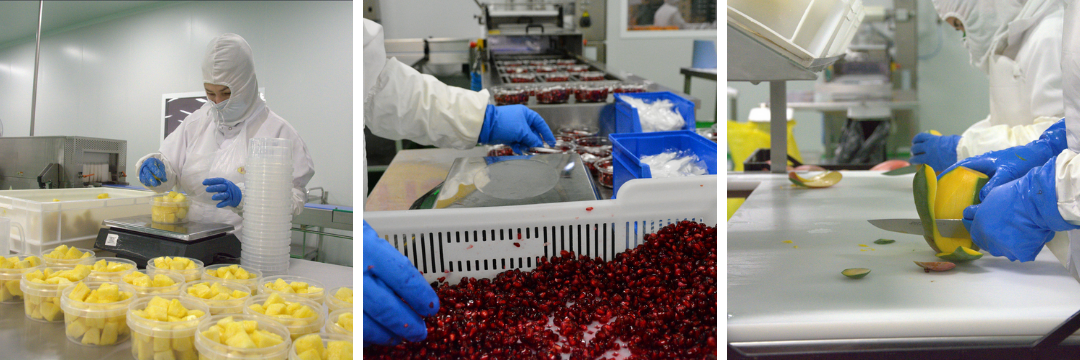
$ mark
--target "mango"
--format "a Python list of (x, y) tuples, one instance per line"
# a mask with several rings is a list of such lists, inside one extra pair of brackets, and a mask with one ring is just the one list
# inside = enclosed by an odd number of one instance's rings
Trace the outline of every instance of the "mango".
[(924, 229), (924, 238), (939, 257), (954, 261), (966, 261), (981, 258), (982, 255), (965, 230), (959, 237), (951, 238), (941, 235), (938, 231), (935, 219), (961, 219), (964, 208), (979, 203), (978, 193), (988, 180), (986, 175), (965, 167), (959, 167), (942, 176), (939, 182), (935, 170), (928, 165), (922, 165), (913, 179), (913, 191), (916, 207)]

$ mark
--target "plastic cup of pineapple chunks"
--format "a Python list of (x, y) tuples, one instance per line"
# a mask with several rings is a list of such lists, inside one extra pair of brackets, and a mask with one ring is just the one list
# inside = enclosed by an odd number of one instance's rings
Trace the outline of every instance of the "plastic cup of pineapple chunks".
[[(250, 290), (246, 285), (233, 282), (223, 281), (219, 279), (209, 280), (205, 279), (184, 284), (180, 287), (180, 296), (184, 298), (199, 301), (208, 306), (210, 315), (229, 314), (242, 314), (245, 301), (251, 297)], [(216, 283), (226, 288), (230, 294), (234, 291), (239, 291), (244, 292), (247, 296), (235, 299), (224, 299), (218, 300), (201, 298), (190, 293), (189, 289), (200, 284), (211, 286)]]
[[(87, 279), (89, 281), (95, 281), (123, 283), (122, 277), (137, 270), (137, 264), (131, 260), (115, 257), (104, 257), (102, 258), (96, 258), (91, 265), (91, 272)], [(105, 267), (101, 269), (96, 268), (100, 264)]]
[[(207, 280), (222, 280), (226, 282), (231, 282), (241, 284), (248, 288), (252, 295), (255, 295), (259, 280), (262, 276), (262, 271), (246, 266), (234, 264), (218, 264), (216, 265), (207, 266), (202, 273), (202, 279)], [(221, 277), (217, 275), (218, 269), (230, 267), (233, 266), (237, 266), (249, 274), (249, 279), (230, 279)]]
[(343, 289), (347, 289), (351, 293), (353, 288), (350, 286), (341, 287), (335, 288), (325, 293), (324, 303), (328, 309), (328, 311), (332, 312), (343, 309), (353, 309), (353, 303), (342, 300), (336, 297), (336, 294)]
[(40, 270), (42, 274), (66, 271), (74, 271), (74, 268), (60, 267), (56, 268), (45, 266), (45, 267), (23, 273), (19, 289), (24, 293), (24, 310), (27, 317), (32, 320), (42, 322), (57, 322), (64, 321), (60, 297), (65, 289), (86, 278), (89, 273), (89, 269), (80, 277), (65, 278), (66, 283), (40, 283), (28, 280), (28, 276)]
[[(136, 293), (139, 297), (150, 296), (179, 295), (180, 287), (185, 283), (183, 275), (172, 272), (156, 271), (150, 269), (140, 270), (128, 274), (121, 280), (125, 283), (130, 285), (135, 289)], [(151, 281), (151, 286), (140, 286), (130, 282), (127, 276), (135, 273), (146, 274)], [(153, 285), (153, 281), (157, 274), (168, 277), (173, 283), (172, 285), (158, 286)]]
[(21, 289), (21, 280), (24, 273), (31, 271), (38, 270), (44, 267), (44, 263), (39, 257), (32, 255), (22, 255), (20, 256), (0, 257), (0, 304), (22, 303), (24, 295)]
[(88, 259), (96, 259), (96, 255), (95, 251), (88, 249), (69, 247), (65, 245), (60, 246), (65, 248), (67, 252), (77, 251), (83, 254), (89, 253), (89, 256), (72, 259), (50, 258), (49, 255), (58, 248), (55, 248), (44, 251), (42, 257), (47, 267), (67, 267), (69, 268), (79, 264)]
[[(128, 307), (127, 322), (132, 334), (132, 354), (136, 360), (173, 359), (197, 359), (197, 353), (194, 346), (196, 330), (201, 321), (211, 316), (208, 307), (201, 302), (172, 295), (160, 296), (152, 295), (145, 297), (141, 297), (136, 300)], [(146, 311), (148, 306), (155, 296), (170, 302), (175, 299), (188, 311), (196, 310), (204, 313), (196, 319), (181, 321), (161, 321), (148, 319), (138, 315), (134, 311)], [(169, 313), (167, 307), (164, 312)]]
[[(317, 333), (324, 327), (327, 313), (325, 307), (319, 303), (314, 301), (299, 297), (294, 294), (262, 294), (249, 298), (244, 305), (244, 314), (259, 316), (272, 321), (277, 321), (286, 327), (289, 331), (293, 340), (301, 336), (312, 333)], [(255, 304), (263, 305), (269, 297), (279, 295), (284, 301), (287, 308), (291, 304), (305, 305), (311, 308), (313, 315), (300, 318), (285, 318), (272, 315), (261, 314), (250, 307)]]
[(198, 259), (183, 257), (170, 257), (175, 263), (175, 259), (180, 259), (189, 260), (195, 265), (195, 269), (176, 269), (157, 266), (157, 260), (160, 259), (164, 260), (165, 257), (159, 257), (148, 260), (146, 267), (147, 271), (153, 271), (173, 273), (179, 274), (183, 277), (185, 282), (189, 282), (199, 280), (201, 279), (204, 272), (204, 262)]
[(95, 303), (76, 300), (70, 298), (71, 293), (77, 289), (77, 283), (64, 289), (60, 298), (61, 302), (61, 308), (64, 312), (65, 332), (68, 339), (77, 344), (89, 346), (110, 346), (122, 343), (130, 338), (131, 334), (126, 320), (128, 307), (137, 299), (134, 287), (125, 283), (89, 281), (84, 283), (90, 291), (97, 290), (104, 284), (117, 285), (119, 293), (127, 293), (131, 295), (126, 299), (105, 303)]
[[(278, 293), (284, 295), (293, 295), (314, 301), (319, 304), (323, 304), (324, 299), (325, 287), (322, 283), (316, 280), (309, 278), (297, 276), (282, 275), (264, 277), (259, 281), (258, 294), (265, 294)], [(276, 283), (279, 278), (295, 290), (293, 292), (278, 290), (272, 287)], [(290, 286), (295, 283), (304, 283), (311, 292), (307, 293), (301, 293), (295, 291), (296, 287)]]
[(350, 308), (346, 309), (341, 309), (331, 312), (328, 317), (326, 322), (325, 329), (326, 333), (347, 335), (352, 337), (353, 331), (344, 327), (338, 323), (342, 316), (347, 314), (351, 316), (353, 313), (353, 309)]
[(161, 224), (185, 224), (188, 220), (188, 212), (192, 201), (182, 194), (174, 192), (170, 193), (153, 197), (151, 200), (151, 217), (153, 222)]
[[(351, 335), (331, 334), (319, 334), (324, 352), (330, 352), (327, 356), (320, 357), (320, 359), (336, 360), (353, 359), (351, 348), (353, 340)], [(298, 353), (308, 350), (301, 348), (311, 346), (303, 341), (294, 341), (291, 346), (289, 352), (289, 360), (307, 360), (302, 357)], [(340, 349), (330, 350), (330, 342), (338, 342), (343, 341), (349, 344), (349, 350), (347, 354), (339, 353)]]
[[(251, 315), (228, 314), (224, 315), (215, 315), (201, 321), (197, 328), (195, 336), (195, 347), (198, 352), (200, 360), (285, 360), (291, 345), (289, 330), (279, 323), (265, 318)], [(257, 329), (269, 332), (282, 338), (282, 343), (262, 348), (243, 348), (231, 346), (213, 340), (206, 336), (206, 332), (213, 326), (217, 325), (218, 321), (230, 317), (235, 321), (256, 321)]]

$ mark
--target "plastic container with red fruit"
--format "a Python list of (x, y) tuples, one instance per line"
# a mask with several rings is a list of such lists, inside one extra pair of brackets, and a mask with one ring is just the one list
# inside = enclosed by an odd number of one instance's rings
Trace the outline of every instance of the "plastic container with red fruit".
[(511, 83), (532, 83), (536, 81), (536, 75), (531, 73), (526, 73), (522, 74), (509, 74), (508, 77)]
[(507, 68), (506, 67), (505, 72), (509, 74), (525, 74), (530, 72), (530, 69), (526, 67), (514, 67), (512, 68)]
[(593, 164), (595, 171), (593, 174), (597, 182), (601, 185), (608, 188), (613, 188), (613, 170), (614, 170), (612, 157), (607, 157), (596, 160)]
[(560, 69), (555, 65), (543, 65), (539, 66), (536, 66), (532, 69), (537, 73), (552, 73), (557, 71)]
[(493, 92), (496, 105), (526, 104), (530, 98), (527, 90), (522, 88), (495, 88), (491, 91)]
[(601, 81), (605, 80), (605, 75), (603, 72), (595, 71), (591, 71), (587, 72), (582, 72), (578, 74), (578, 78), (582, 81)]
[(614, 87), (614, 93), (642, 93), (647, 91), (647, 87), (643, 84), (627, 83), (623, 83)]
[(558, 85), (554, 85), (552, 86), (545, 86), (538, 89), (536, 93), (537, 102), (544, 104), (562, 104), (568, 102), (570, 91), (566, 86)]
[(574, 143), (576, 150), (579, 154), (590, 154), (600, 158), (611, 156), (612, 149), (612, 145), (611, 141), (604, 137), (598, 136), (591, 136), (587, 137), (581, 137), (575, 140)]
[(563, 72), (552, 72), (554, 73), (549, 73), (541, 75), (546, 82), (566, 82), (570, 80), (570, 76), (569, 73)]
[(521, 61), (502, 61), (498, 63), (501, 67), (506, 68), (516, 68), (521, 67), (525, 65), (525, 63)]
[(558, 65), (568, 66), (577, 64), (577, 61), (573, 59), (560, 59), (555, 61), (555, 64)]
[(609, 89), (606, 85), (598, 84), (596, 85), (580, 85), (575, 91), (575, 100), (579, 103), (589, 103), (604, 102), (607, 100), (609, 93)]
[(582, 72), (586, 72), (590, 70), (588, 65), (572, 65), (567, 68), (568, 73), (569, 72), (578, 73)]
[(513, 149), (511, 147), (504, 145), (495, 145), (490, 147), (487, 155), (488, 157), (503, 156), (510, 156), (514, 155)]
[(599, 131), (595, 128), (587, 126), (566, 126), (558, 129), (556, 135), (556, 140), (562, 140), (564, 139), (571, 142), (579, 138), (584, 137), (596, 136)]

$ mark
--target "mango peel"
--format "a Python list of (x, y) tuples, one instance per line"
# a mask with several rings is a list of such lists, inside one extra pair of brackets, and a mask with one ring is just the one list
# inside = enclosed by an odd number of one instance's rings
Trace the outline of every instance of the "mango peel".
[(964, 208), (979, 203), (978, 194), (989, 178), (984, 174), (964, 167), (958, 167), (946, 174), (938, 181), (936, 171), (930, 165), (922, 165), (916, 173), (913, 182), (914, 201), (924, 229), (924, 238), (938, 257), (952, 261), (968, 261), (980, 258), (982, 255), (965, 230), (959, 237), (945, 237), (939, 233), (935, 219), (961, 219)]

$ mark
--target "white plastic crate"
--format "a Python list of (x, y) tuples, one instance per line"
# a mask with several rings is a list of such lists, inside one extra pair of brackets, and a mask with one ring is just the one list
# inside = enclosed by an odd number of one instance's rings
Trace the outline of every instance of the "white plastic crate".
[[(11, 239), (11, 249), (21, 251), (24, 239), (29, 241), (28, 251), (33, 254), (61, 245), (75, 246), (81, 248), (92, 248), (103, 220), (108, 219), (150, 214), (150, 201), (155, 192), (112, 188), (77, 188), (70, 189), (13, 190), (0, 191), (0, 217), (10, 218), (13, 222), (21, 224), (26, 232), (25, 239), (12, 226)], [(97, 196), (103, 193), (110, 195), (108, 199), (98, 199)]]
[(501, 272), (514, 269), (528, 270), (536, 267), (538, 258), (557, 256), (563, 250), (611, 261), (616, 254), (643, 243), (645, 234), (654, 233), (664, 226), (683, 220), (698, 221), (715, 227), (718, 222), (717, 175), (695, 177), (633, 180), (624, 184), (617, 199), (611, 200), (569, 202), (548, 204), (479, 208), (365, 212), (364, 219), (384, 238), (411, 260), (429, 283), (443, 276), (449, 283), (456, 284), (462, 277), (491, 278)]
[(727, 4), (728, 12), (728, 21), (751, 31), (802, 59), (829, 58), (843, 54), (866, 14), (861, 0), (729, 0)]

